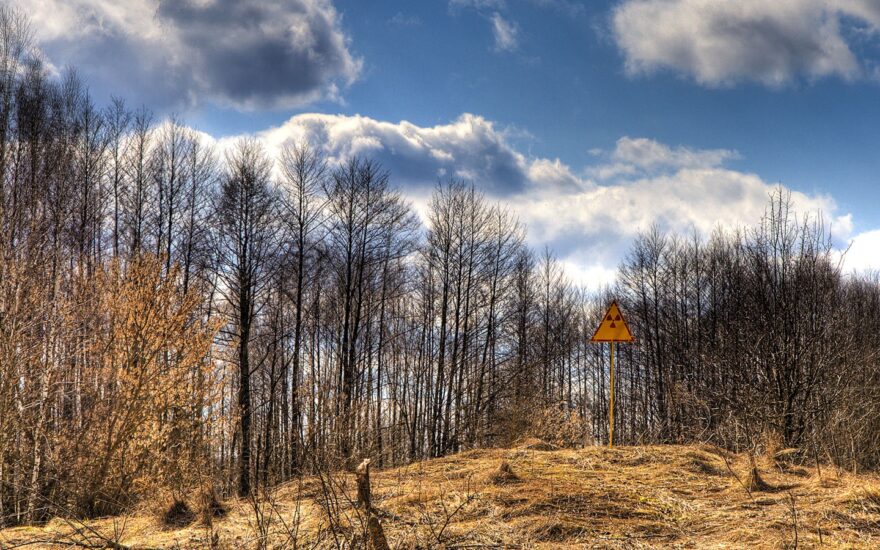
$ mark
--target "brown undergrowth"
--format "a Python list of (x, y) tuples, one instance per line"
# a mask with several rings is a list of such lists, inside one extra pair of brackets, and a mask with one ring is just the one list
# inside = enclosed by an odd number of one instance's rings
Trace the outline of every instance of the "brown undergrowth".
[[(772, 456), (755, 458), (705, 446), (660, 446), (541, 451), (527, 448), (535, 443), (515, 448), (478, 450), (372, 473), (374, 509), (383, 524), (391, 549), (657, 548), (880, 548), (880, 478), (872, 475), (854, 475), (824, 464), (821, 469)], [(208, 526), (198, 521), (173, 531), (149, 514), (92, 521), (84, 526), (65, 520), (52, 520), (46, 526), (0, 530), (0, 548), (30, 543), (31, 547), (60, 548), (75, 537), (76, 528), (96, 540), (98, 535), (125, 548), (294, 548), (336, 548), (357, 547), (359, 538), (346, 535), (357, 532), (358, 510), (353, 505), (355, 486), (352, 476), (340, 475), (333, 478), (311, 478), (283, 486), (260, 502), (245, 500), (223, 502), (227, 513)]]

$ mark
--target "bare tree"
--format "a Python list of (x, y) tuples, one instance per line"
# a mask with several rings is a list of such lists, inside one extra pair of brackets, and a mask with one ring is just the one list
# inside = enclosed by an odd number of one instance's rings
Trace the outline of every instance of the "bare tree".
[[(294, 310), (292, 365), (290, 376), (290, 414), (284, 413), (285, 429), (289, 435), (289, 460), (292, 472), (299, 472), (301, 458), (302, 423), (300, 393), (303, 332), (303, 315), (305, 308), (305, 285), (312, 282), (306, 270), (314, 261), (315, 248), (322, 240), (320, 232), (324, 218), (326, 200), (322, 194), (328, 183), (327, 179), (329, 174), (326, 162), (317, 150), (304, 143), (287, 143), (281, 153), (280, 164), (282, 175), (283, 203), (285, 219), (289, 227), (289, 234), (292, 240), (288, 270), (295, 282), (289, 293)], [(289, 417), (291, 426), (285, 426)], [(284, 380), (288, 379), (284, 372)]]
[(112, 202), (112, 240), (113, 256), (118, 257), (120, 253), (121, 229), (121, 218), (123, 198), (126, 194), (124, 160), (126, 153), (128, 133), (132, 119), (132, 114), (127, 110), (123, 99), (114, 97), (105, 115), (108, 126), (108, 141)]
[(238, 370), (238, 412), (240, 425), (239, 477), (238, 491), (243, 497), (251, 492), (251, 375), (250, 348), (254, 319), (259, 313), (274, 271), (277, 267), (277, 254), (279, 247), (277, 215), (278, 211), (277, 194), (271, 182), (271, 162), (258, 142), (251, 140), (241, 140), (227, 156), (227, 171), (222, 180), (216, 201), (217, 241), (217, 272), (222, 282), (220, 292), (229, 306), (228, 315), (233, 330), (232, 343), (237, 348), (236, 359)]

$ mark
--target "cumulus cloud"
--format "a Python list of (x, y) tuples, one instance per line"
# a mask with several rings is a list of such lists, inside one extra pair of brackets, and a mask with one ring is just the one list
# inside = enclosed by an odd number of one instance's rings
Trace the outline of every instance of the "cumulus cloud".
[(880, 230), (871, 230), (857, 234), (852, 238), (848, 248), (842, 255), (842, 265), (845, 271), (854, 272), (875, 272), (880, 273), (880, 240)]
[[(284, 124), (257, 134), (274, 153), (288, 140), (306, 140), (323, 150), (334, 163), (354, 154), (367, 155), (380, 161), (391, 173), (394, 182), (409, 196), (422, 214), (431, 189), (440, 180), (455, 176), (473, 183), (488, 196), (509, 206), (527, 226), (533, 246), (549, 245), (560, 257), (575, 280), (594, 288), (607, 282), (637, 234), (654, 226), (675, 233), (708, 234), (717, 227), (735, 228), (758, 223), (777, 185), (754, 174), (731, 169), (724, 164), (739, 155), (728, 149), (703, 150), (665, 144), (645, 138), (622, 137), (610, 152), (601, 152), (596, 165), (576, 171), (558, 159), (529, 157), (511, 144), (511, 132), (482, 117), (466, 114), (449, 123), (425, 128), (408, 122), (391, 123), (360, 116), (305, 114), (292, 117)], [(841, 212), (831, 196), (791, 191), (792, 200), (799, 215), (820, 215), (831, 229), (837, 246), (844, 248), (853, 234), (852, 216)], [(871, 251), (878, 237), (856, 237), (859, 247), (850, 252), (855, 267), (875, 261)], [(614, 179), (605, 181), (590, 175), (608, 162), (629, 168), (620, 170)]]
[[(755, 175), (722, 168), (686, 168), (667, 175), (649, 176), (611, 185), (599, 185), (574, 194), (530, 193), (517, 197), (517, 209), (528, 223), (534, 239), (550, 244), (556, 249), (586, 257), (588, 250), (598, 265), (615, 265), (637, 234), (654, 226), (673, 233), (686, 234), (695, 231), (705, 236), (717, 227), (733, 228), (753, 224), (759, 221), (776, 186)], [(810, 195), (793, 191), (792, 198), (796, 210), (802, 213), (818, 213), (833, 223), (845, 223), (831, 197)]]
[[(23, 8), (32, 17), (39, 45), (55, 65), (75, 64), (93, 80), (113, 90), (154, 102), (174, 104), (192, 104), (203, 98), (218, 104), (244, 109), (263, 107), (296, 107), (321, 98), (336, 98), (340, 86), (348, 85), (360, 75), (361, 63), (351, 52), (338, 14), (330, 0), (269, 0), (258, 2), (242, 2), (234, 0), (134, 0), (119, 3), (102, 0), (22, 0)], [(142, 97), (148, 89), (153, 97)]]
[(538, 166), (508, 144), (508, 132), (482, 117), (466, 113), (451, 123), (432, 127), (421, 127), (405, 121), (394, 123), (376, 120), (368, 117), (319, 114), (304, 114), (294, 116), (281, 126), (264, 131), (258, 135), (272, 151), (277, 151), (286, 140), (306, 141), (320, 147), (331, 162), (339, 162), (353, 155), (370, 156), (392, 170), (394, 178), (411, 190), (430, 190), (440, 179), (457, 178), (475, 182), (492, 195), (503, 197), (522, 192), (533, 183), (529, 179), (530, 171), (535, 170), (558, 173), (556, 179), (548, 178), (547, 184), (557, 186), (572, 185), (576, 180), (564, 166)]
[(846, 40), (841, 15), (847, 15), (876, 26), (880, 13), (874, 0), (739, 0), (732, 2), (701, 0), (624, 0), (612, 12), (612, 29), (615, 41), (623, 53), (627, 71), (631, 74), (651, 73), (661, 69), (668, 69), (693, 78), (702, 85), (723, 86), (743, 81), (754, 81), (770, 86), (781, 86), (800, 76), (814, 79), (833, 75), (849, 80), (864, 76), (864, 68)]

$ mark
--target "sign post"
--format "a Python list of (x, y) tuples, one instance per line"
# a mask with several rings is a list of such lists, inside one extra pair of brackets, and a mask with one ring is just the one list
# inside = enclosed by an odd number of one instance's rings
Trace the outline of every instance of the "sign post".
[(601, 343), (606, 342), (610, 344), (610, 367), (609, 371), (610, 383), (609, 418), (609, 448), (613, 448), (614, 422), (615, 378), (614, 373), (614, 350), (616, 342), (632, 343), (634, 339), (620, 311), (616, 301), (613, 301), (591, 339), (595, 343)]

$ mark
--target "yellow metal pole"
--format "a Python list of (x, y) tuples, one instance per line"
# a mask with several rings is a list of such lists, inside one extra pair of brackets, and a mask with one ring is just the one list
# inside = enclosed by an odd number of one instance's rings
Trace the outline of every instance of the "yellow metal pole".
[(610, 344), (610, 395), (609, 418), (609, 448), (613, 448), (614, 422), (614, 398), (615, 394), (614, 371), (614, 343), (613, 340)]

